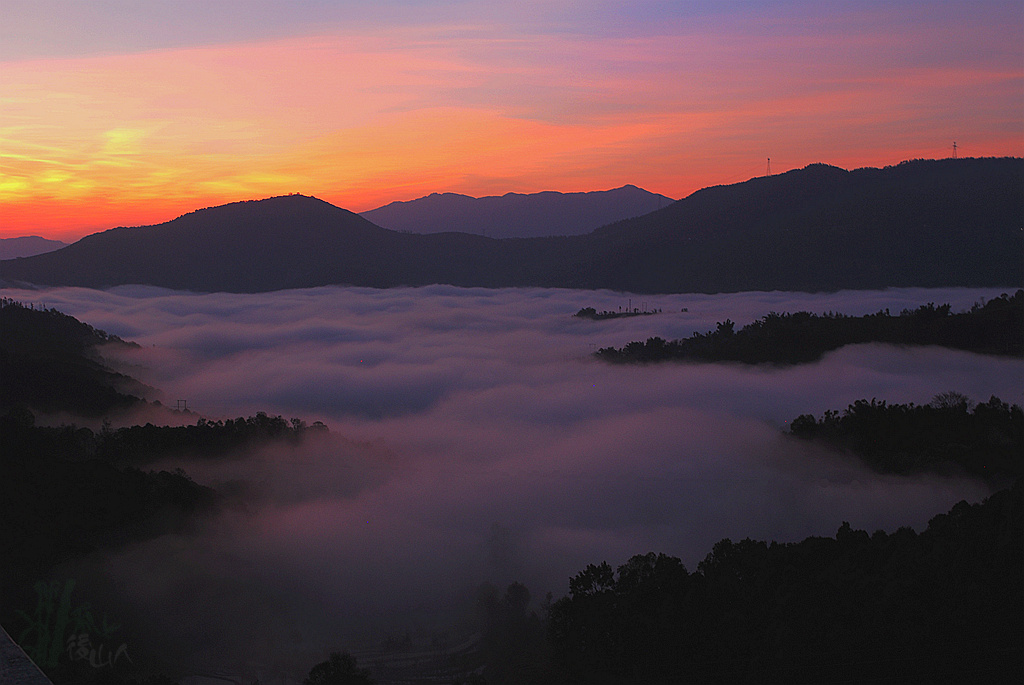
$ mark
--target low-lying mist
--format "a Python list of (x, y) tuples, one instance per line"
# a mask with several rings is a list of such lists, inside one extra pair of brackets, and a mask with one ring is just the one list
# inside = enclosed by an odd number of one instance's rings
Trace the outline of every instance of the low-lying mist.
[[(136, 630), (135, 639), (190, 664), (240, 662), (306, 670), (329, 651), (373, 644), (390, 631), (454, 631), (471, 613), (474, 588), (483, 582), (527, 584), (535, 600), (567, 594), (569, 578), (590, 563), (620, 564), (634, 554), (655, 551), (680, 557), (691, 571), (721, 537), (797, 541), (811, 535), (833, 535), (843, 521), (870, 531), (908, 525), (918, 529), (959, 500), (978, 501), (990, 493), (985, 483), (964, 478), (879, 476), (851, 459), (784, 436), (787, 421), (801, 414), (843, 408), (860, 398), (926, 404), (936, 394), (953, 389), (981, 402), (993, 394), (1010, 403), (1024, 403), (1024, 361), (932, 348), (905, 349), (876, 345), (851, 346), (829, 354), (819, 363), (784, 368), (677, 364), (612, 367), (590, 357), (594, 349), (652, 337), (680, 338), (729, 318), (742, 326), (772, 311), (833, 311), (856, 315), (949, 302), (956, 312), (1001, 291), (908, 289), (827, 294), (774, 293), (650, 296), (558, 290), (483, 290), (437, 286), (414, 289), (323, 288), (253, 295), (194, 294), (139, 287), (2, 292), (18, 300), (47, 305), (143, 346), (118, 360), (130, 374), (164, 391), (164, 404), (186, 399), (189, 409), (215, 420), (264, 412), (326, 423), (332, 431), (297, 447), (282, 445), (219, 461), (178, 460), (160, 467), (182, 467), (198, 482), (248, 494), (193, 536), (169, 536), (87, 563), (72, 571), (109, 588), (113, 613)], [(599, 310), (632, 307), (661, 310), (657, 315), (594, 321), (571, 316), (588, 305)]]

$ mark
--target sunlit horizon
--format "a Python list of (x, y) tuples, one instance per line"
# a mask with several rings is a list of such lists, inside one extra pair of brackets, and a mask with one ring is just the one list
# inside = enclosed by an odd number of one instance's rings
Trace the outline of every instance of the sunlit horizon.
[(491, 3), (383, 3), (372, 9), (344, 3), (156, 3), (119, 13), (116, 4), (11, 1), (0, 36), (0, 237), (37, 235), (69, 241), (112, 227), (158, 224), (199, 208), (293, 193), (309, 194), (356, 213), (442, 191), (481, 196), (549, 191), (584, 192), (634, 185), (678, 200), (704, 187), (739, 182), (765, 174), (768, 157), (774, 174), (820, 162), (844, 168), (881, 167), (920, 158), (960, 157), (1024, 157), (1024, 12), (1013, 3), (829, 3), (669, 4), (656, 2), (528, 3), (518, 9)]
[[(547, 192), (576, 193), (601, 192), (632, 185), (657, 193), (649, 188), (626, 182), (619, 186), (566, 190), (548, 188), (480, 193), (472, 195), (468, 192), (448, 190), (430, 190), (414, 196), (392, 198), (388, 196), (379, 204), (347, 206), (319, 195), (298, 191), (248, 197), (195, 199), (190, 205), (188, 198), (176, 203), (162, 203), (155, 199), (144, 206), (133, 205), (126, 208), (115, 204), (92, 208), (99, 210), (98, 216), (111, 218), (91, 225), (77, 225), (74, 229), (64, 227), (75, 222), (74, 208), (50, 208), (62, 222), (49, 229), (30, 222), (37, 214), (29, 213), (24, 224), (19, 224), (14, 212), (7, 214), (7, 209), (0, 209), (5, 215), (4, 229), (0, 229), (0, 239), (32, 236), (72, 243), (86, 236), (116, 228), (160, 225), (196, 211), (239, 202), (256, 201), (289, 195), (302, 195), (319, 199), (356, 213), (363, 213), (396, 202), (406, 202), (422, 198), (433, 193), (453, 193), (478, 198), (498, 196), (509, 194), (534, 194)], [(736, 184), (764, 176), (765, 172), (745, 177), (733, 177), (718, 183), (706, 183), (679, 197), (659, 193), (673, 200), (684, 199), (694, 192), (714, 186)], [(852, 171), (859, 168), (889, 166), (912, 160), (907, 159), (883, 165), (869, 165), (842, 167)], [(771, 166), (771, 174), (776, 175), (804, 167), (778, 170)], [(766, 167), (772, 163), (768, 158), (761, 166)], [(117, 217), (130, 217), (125, 220)], [(825, 162), (808, 162), (812, 164)]]

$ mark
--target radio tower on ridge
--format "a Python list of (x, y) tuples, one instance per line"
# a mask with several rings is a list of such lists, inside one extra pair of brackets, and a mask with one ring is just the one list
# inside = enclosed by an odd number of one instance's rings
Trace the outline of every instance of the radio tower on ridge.
[(953, 159), (957, 159), (957, 144), (954, 140), (953, 145)]
[(772, 174), (771, 175), (770, 157), (767, 158), (766, 176), (771, 176)]

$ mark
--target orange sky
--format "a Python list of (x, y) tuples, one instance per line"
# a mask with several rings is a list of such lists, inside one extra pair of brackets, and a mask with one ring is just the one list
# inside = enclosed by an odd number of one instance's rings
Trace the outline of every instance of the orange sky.
[(677, 198), (708, 185), (740, 181), (764, 173), (767, 156), (775, 173), (819, 161), (844, 167), (881, 166), (911, 158), (949, 156), (955, 139), (961, 156), (1024, 156), (1024, 51), (1011, 40), (1024, 34), (1022, 14), (1004, 10), (969, 20), (949, 9), (930, 20), (913, 15), (911, 5), (818, 14), (744, 12), (658, 21), (658, 3), (640, 3), (629, 31), (591, 23), (574, 32), (564, 18), (553, 31), (533, 23), (506, 24), (487, 14), (475, 22), (404, 22), (352, 27), (340, 22), (280, 35), (109, 50), (81, 49), (79, 54), (4, 54), (0, 72), (0, 236), (37, 235), (67, 240), (114, 226), (158, 223), (200, 207), (294, 192), (313, 195), (357, 212), (443, 190), (479, 196), (509, 192), (601, 190), (630, 183)]

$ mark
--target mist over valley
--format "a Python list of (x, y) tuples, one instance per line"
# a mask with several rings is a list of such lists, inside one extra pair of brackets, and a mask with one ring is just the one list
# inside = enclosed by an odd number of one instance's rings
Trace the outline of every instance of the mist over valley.
[(768, 683), (1024, 683), (1024, 40), (1021, 1), (856, 3), (690, 1), (420, 2), (0, 0), (0, 685), (414, 685)]
[[(196, 673), (211, 662), (244, 673), (302, 673), (329, 651), (368, 649), (390, 635), (466, 637), (479, 585), (519, 582), (529, 588), (536, 609), (546, 593), (564, 596), (568, 579), (590, 563), (622, 564), (633, 555), (653, 551), (677, 556), (692, 571), (720, 538), (789, 541), (833, 535), (843, 521), (869, 531), (923, 526), (962, 498), (976, 503), (993, 492), (993, 484), (959, 475), (891, 476), (872, 472), (851, 455), (786, 436), (787, 421), (871, 398), (926, 405), (936, 394), (956, 390), (978, 403), (993, 395), (1020, 404), (1024, 361), (931, 347), (905, 348), (873, 344), (845, 346), (815, 363), (784, 367), (719, 364), (610, 365), (593, 358), (594, 349), (652, 337), (683, 338), (729, 319), (743, 325), (774, 311), (840, 312), (857, 315), (942, 302), (958, 312), (1003, 292), (995, 289), (901, 289), (814, 294), (779, 292), (659, 295), (559, 289), (480, 289), (437, 286), (383, 289), (328, 287), (257, 294), (199, 294), (152, 288), (3, 290), (3, 296), (52, 307), (140, 345), (109, 357), (120, 370), (159, 390), (165, 407), (186, 399), (189, 410), (212, 420), (264, 413), (324, 422), (331, 431), (295, 445), (275, 444), (225, 459), (168, 458), (156, 468), (182, 468), (199, 484), (235, 493), (234, 503), (190, 534), (172, 535), (73, 562), (64, 570), (116, 614), (139, 649), (155, 650)], [(571, 316), (582, 307), (661, 310), (657, 315), (594, 321)]]

